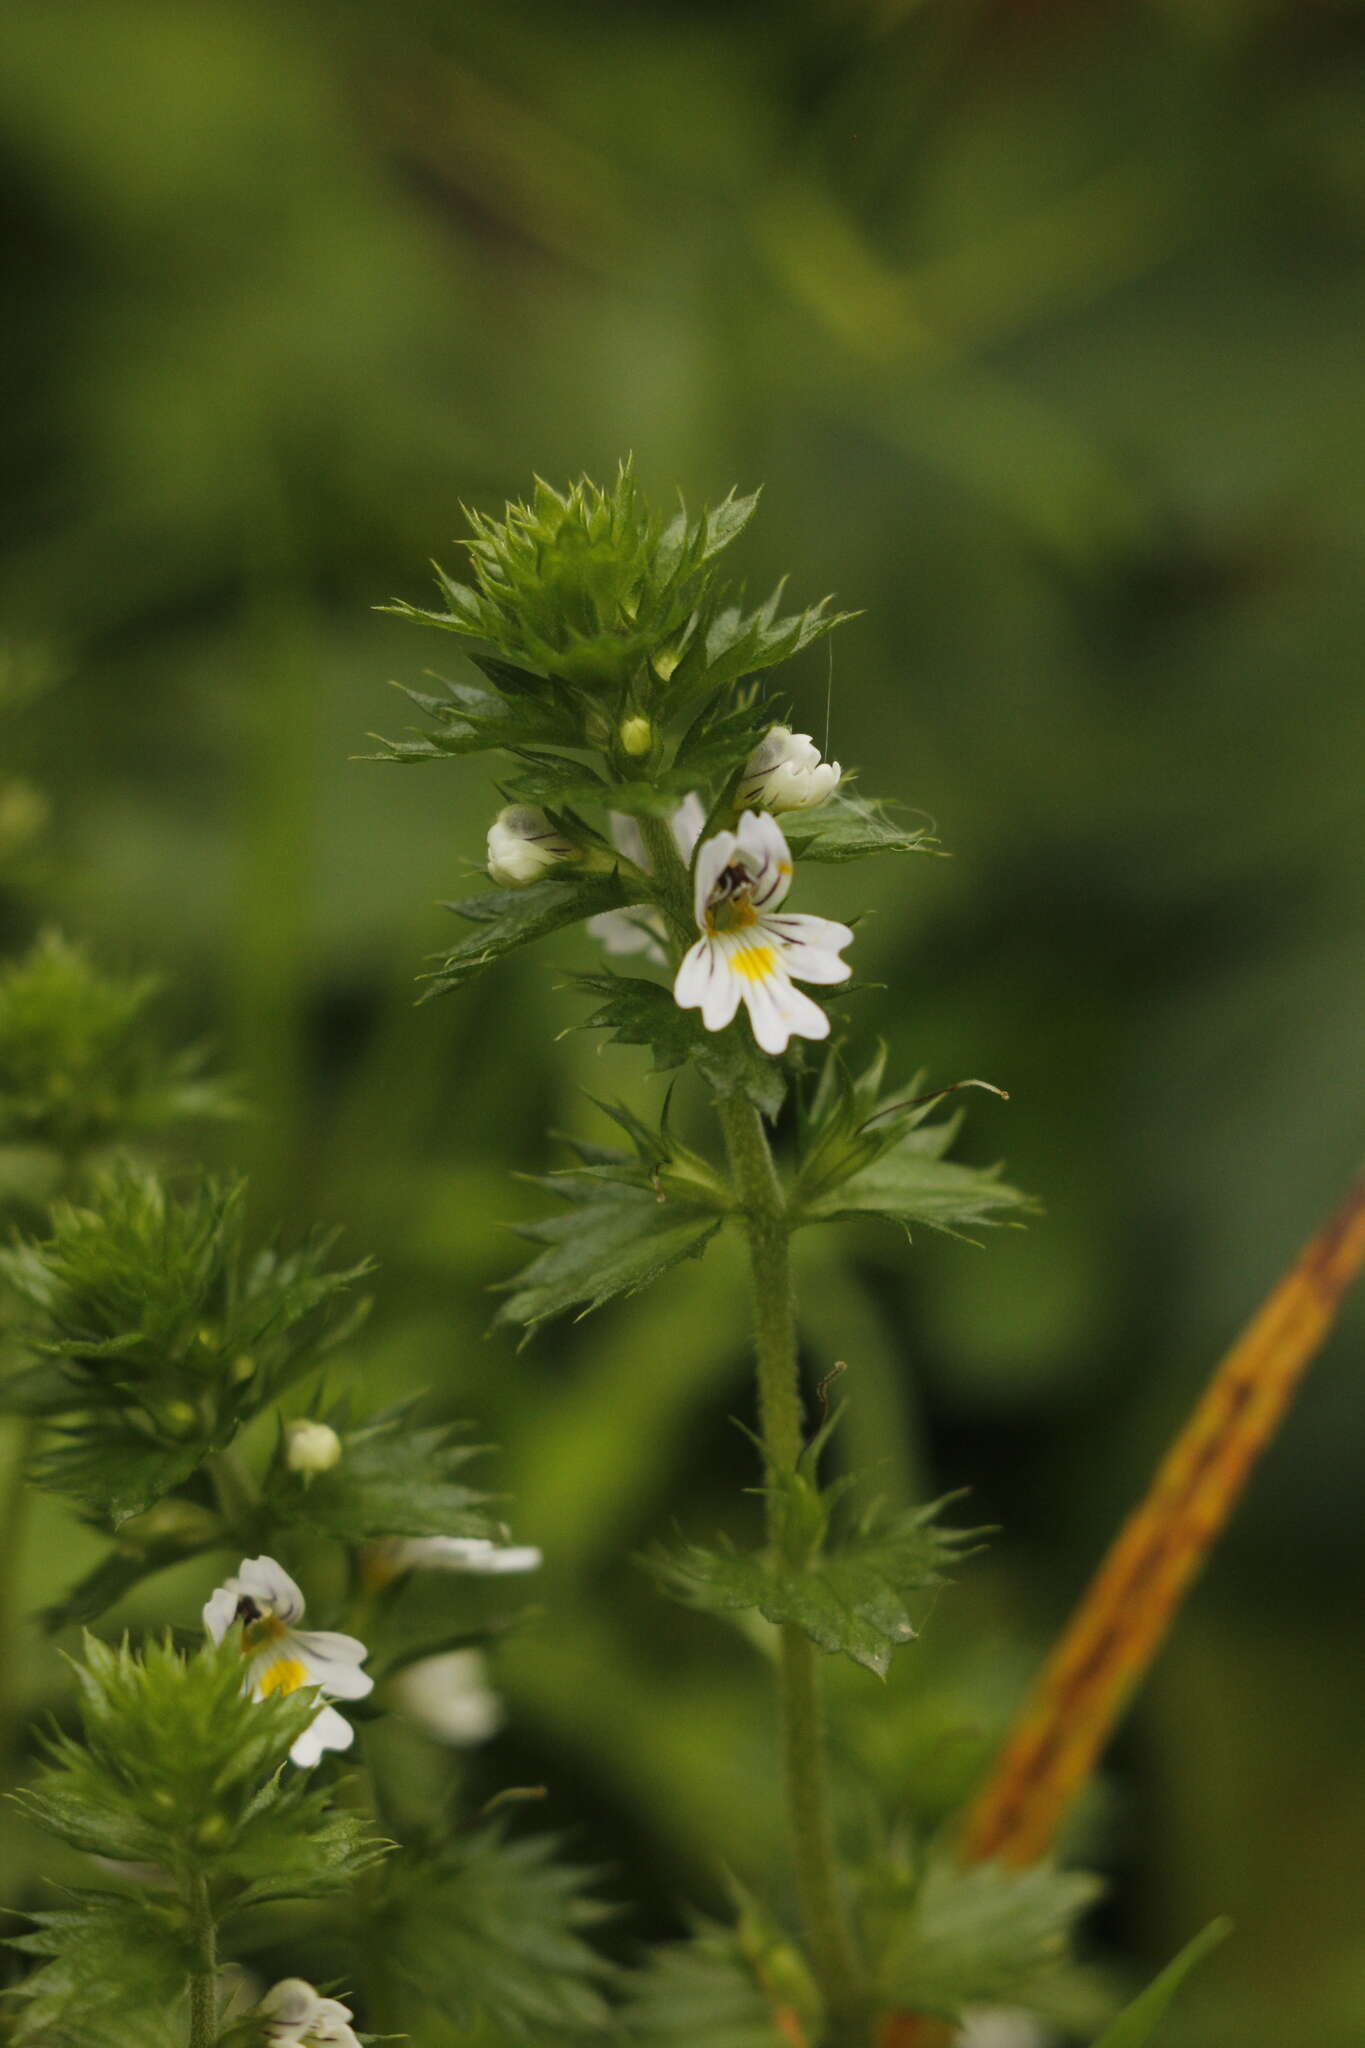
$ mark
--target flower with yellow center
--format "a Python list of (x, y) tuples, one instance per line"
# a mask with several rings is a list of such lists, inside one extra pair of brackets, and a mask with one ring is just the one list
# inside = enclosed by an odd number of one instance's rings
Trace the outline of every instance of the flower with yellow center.
[(318, 1689), (318, 1712), (290, 1750), (294, 1764), (307, 1767), (317, 1763), (324, 1751), (348, 1749), (354, 1740), (354, 1729), (326, 1700), (363, 1698), (373, 1689), (373, 1679), (359, 1668), (368, 1653), (364, 1644), (352, 1636), (331, 1631), (303, 1631), (296, 1626), (304, 1614), (304, 1599), (297, 1585), (273, 1558), (244, 1559), (238, 1573), (213, 1592), (203, 1609), (204, 1626), (214, 1642), (221, 1642), (231, 1627), (241, 1624), (241, 1651), (246, 1662), (244, 1687), (257, 1699), (310, 1687)]
[(740, 819), (736, 831), (719, 833), (701, 845), (695, 869), (695, 916), (702, 935), (684, 957), (674, 981), (674, 998), (682, 1008), (700, 1008), (705, 1029), (717, 1032), (730, 1024), (743, 1001), (758, 1045), (769, 1054), (782, 1054), (792, 1036), (823, 1040), (831, 1029), (827, 1013), (792, 984), (797, 980), (826, 985), (845, 981), (852, 970), (838, 955), (854, 936), (849, 926), (818, 916), (777, 914), (791, 884), (793, 866), (785, 837), (771, 814), (748, 811)]
[(264, 2041), (276, 2048), (361, 2048), (349, 2022), (354, 2015), (342, 2002), (321, 1996), (303, 1979), (286, 1979), (276, 1983), (260, 2002), (253, 2017), (259, 2022)]

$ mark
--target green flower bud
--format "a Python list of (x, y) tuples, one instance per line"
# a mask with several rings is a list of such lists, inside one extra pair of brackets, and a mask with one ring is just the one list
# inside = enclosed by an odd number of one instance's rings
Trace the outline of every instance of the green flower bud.
[(620, 743), (626, 754), (632, 758), (639, 759), (648, 754), (653, 744), (653, 729), (648, 718), (635, 714), (623, 721), (619, 730)]

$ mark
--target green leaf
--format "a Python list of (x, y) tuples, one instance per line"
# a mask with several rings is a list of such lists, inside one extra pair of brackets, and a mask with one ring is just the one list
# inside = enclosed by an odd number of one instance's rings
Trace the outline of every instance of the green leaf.
[(327, 1781), (317, 1773), (285, 1768), (290, 1749), (317, 1710), (311, 1688), (254, 1701), (242, 1689), (241, 1647), (231, 1633), (220, 1646), (207, 1643), (193, 1656), (182, 1657), (169, 1642), (153, 1643), (140, 1654), (85, 1638), (85, 1663), (77, 1668), (80, 1736), (58, 1731), (47, 1740), (47, 1760), (32, 1783), (14, 1795), (33, 1821), (72, 1845), (91, 1854), (178, 1870), (193, 1868), (212, 1877), (223, 1910), (259, 1900), (264, 1882), (277, 1897), (313, 1897), (335, 1890), (372, 1865), (383, 1850), (354, 1815), (333, 1813)]
[(887, 806), (841, 790), (819, 806), (806, 811), (785, 813), (780, 821), (791, 852), (800, 861), (843, 863), (879, 853), (936, 853), (940, 851), (927, 826), (908, 829), (897, 825), (887, 813)]
[(40, 1960), (42, 1966), (17, 1986), (14, 1994), (21, 2001), (10, 2037), (18, 2048), (129, 2048), (180, 2048), (185, 2037), (184, 2003), (187, 1977), (192, 1967), (192, 1949), (184, 1915), (176, 1900), (150, 1892), (110, 1891), (69, 1891), (67, 1907), (32, 1915), (33, 1931), (9, 1939), (7, 1946)]
[(127, 978), (101, 973), (82, 951), (51, 931), (0, 972), (0, 1144), (47, 1144), (72, 1161), (91, 1149), (193, 1119), (240, 1116), (240, 1105), (227, 1087), (203, 1078), (201, 1051), (163, 1052), (147, 1018), (160, 986), (153, 977)]
[(783, 1062), (764, 1053), (756, 1044), (744, 1014), (719, 1034), (707, 1032), (697, 1012), (680, 1009), (670, 987), (636, 975), (617, 974), (605, 969), (595, 974), (574, 976), (570, 986), (603, 999), (581, 1028), (607, 1030), (611, 1042), (649, 1045), (654, 1052), (654, 1071), (667, 1071), (689, 1062), (716, 1100), (743, 1095), (772, 1120), (780, 1112), (788, 1088)]
[(450, 1839), (428, 1857), (414, 1851), (391, 1864), (383, 1894), (373, 1909), (367, 1906), (363, 1937), (396, 2001), (399, 2019), (417, 2026), (424, 2011), (437, 2010), (462, 2034), (488, 2025), (517, 2041), (541, 2042), (557, 2031), (576, 2039), (608, 2033), (612, 2017), (602, 1990), (610, 1973), (584, 1937), (610, 1910), (586, 1891), (593, 1874), (558, 1861), (558, 1843), (548, 1838), (510, 1839), (502, 1825)]
[(777, 2031), (768, 2000), (733, 1933), (712, 1923), (702, 1923), (690, 1940), (654, 1949), (645, 1968), (632, 1979), (622, 2021), (626, 2041), (648, 2048), (772, 2048), (785, 2048), (785, 2037)]
[(509, 1297), (498, 1312), (497, 1324), (523, 1324), (529, 1333), (546, 1320), (575, 1307), (585, 1314), (618, 1295), (634, 1293), (686, 1258), (699, 1258), (724, 1220), (711, 1206), (694, 1206), (675, 1199), (660, 1199), (650, 1190), (603, 1180), (591, 1169), (578, 1169), (538, 1183), (569, 1204), (569, 1213), (520, 1227), (520, 1234), (545, 1247), (513, 1281), (502, 1284)]
[(457, 1440), (459, 1431), (449, 1423), (417, 1427), (412, 1418), (419, 1402), (414, 1398), (375, 1414), (364, 1422), (347, 1428), (344, 1411), (326, 1417), (341, 1439), (342, 1455), (333, 1469), (307, 1478), (277, 1461), (269, 1476), (267, 1500), (272, 1516), (347, 1542), (386, 1536), (496, 1536), (499, 1524), (483, 1510), (488, 1496), (467, 1486), (456, 1476), (482, 1449)]
[(376, 1679), (390, 1677), (419, 1660), (482, 1643), (517, 1627), (538, 1610), (526, 1603), (508, 1608), (516, 1592), (506, 1577), (419, 1567), (406, 1570), (385, 1586), (366, 1625), (367, 1668)]
[(1027, 1215), (1035, 1206), (1030, 1198), (999, 1178), (999, 1168), (978, 1169), (935, 1158), (925, 1149), (933, 1134), (918, 1133), (919, 1142), (907, 1141), (838, 1185), (804, 1199), (798, 1213), (798, 1224), (846, 1221), (871, 1216), (902, 1226), (908, 1232), (915, 1223), (955, 1236)]
[(684, 653), (668, 677), (663, 699), (670, 712), (683, 711), (715, 695), (721, 689), (790, 658), (857, 614), (827, 612), (828, 597), (796, 614), (782, 615), (779, 611), (784, 587), (781, 583), (756, 611), (746, 613), (740, 605), (726, 605), (709, 617), (701, 630), (694, 632)]
[[(511, 697), (459, 681), (445, 681), (446, 696), (439, 697), (397, 685), (434, 723), (436, 730), (393, 741), (374, 734), (382, 751), (367, 758), (401, 763), (462, 756), (485, 750), (543, 746), (576, 746), (583, 741), (578, 721), (566, 704), (543, 694), (550, 686), (540, 678), (529, 678), (540, 694), (517, 693)], [(496, 663), (489, 665), (506, 688), (518, 672)]]
[(1232, 1932), (1232, 1922), (1225, 1918), (1214, 1921), (1189, 1943), (1143, 1993), (1120, 2014), (1095, 2044), (1095, 2048), (1145, 2048), (1154, 2038), (1175, 1997), (1190, 1974)]
[(880, 1998), (894, 2007), (958, 2019), (965, 2007), (978, 2004), (1046, 2005), (1049, 1978), (1065, 1970), (1073, 1926), (1103, 1889), (1097, 1880), (1085, 1874), (1061, 1872), (1044, 1863), (1019, 1872), (994, 1863), (964, 1869), (945, 1857), (932, 1860), (914, 1894), (898, 1915), (892, 1914), (876, 1969)]
[(492, 962), (551, 933), (605, 911), (625, 906), (629, 899), (622, 881), (614, 872), (557, 876), (519, 889), (496, 889), (448, 907), (475, 927), (424, 980), (429, 982), (423, 1000), (458, 988)]
[(54, 1204), (51, 1237), (0, 1251), (0, 1274), (19, 1295), (25, 1314), (19, 1335), (39, 1369), (20, 1378), (19, 1394), (48, 1413), (56, 1411), (57, 1376), (68, 1384), (61, 1426), (44, 1440), (32, 1469), (37, 1482), (74, 1497), (83, 1509), (116, 1524), (143, 1512), (183, 1481), (320, 1357), (351, 1334), (368, 1304), (343, 1304), (345, 1291), (368, 1271), (368, 1262), (329, 1271), (330, 1235), (318, 1235), (293, 1251), (247, 1249), (245, 1183), (197, 1175), (180, 1191), (149, 1171), (127, 1163), (94, 1178), (88, 1205)]
[(824, 1651), (841, 1655), (884, 1678), (894, 1651), (913, 1639), (933, 1595), (972, 1533), (942, 1529), (935, 1521), (944, 1501), (888, 1515), (875, 1504), (842, 1540), (816, 1551), (804, 1567), (790, 1564), (767, 1550), (747, 1554), (727, 1545), (715, 1550), (692, 1544), (652, 1552), (648, 1561), (667, 1589), (689, 1604), (714, 1612), (757, 1611), (773, 1624), (795, 1623)]

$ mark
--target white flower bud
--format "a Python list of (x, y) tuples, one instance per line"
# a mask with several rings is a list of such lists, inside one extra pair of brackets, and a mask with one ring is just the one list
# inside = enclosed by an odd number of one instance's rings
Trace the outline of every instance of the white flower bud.
[(809, 808), (824, 802), (837, 787), (841, 777), (841, 764), (824, 762), (809, 735), (794, 733), (785, 726), (774, 726), (754, 750), (745, 765), (736, 800), (741, 808), (762, 808), (774, 813)]
[(327, 1472), (336, 1466), (342, 1455), (342, 1445), (339, 1436), (329, 1425), (313, 1419), (301, 1418), (289, 1422), (285, 1428), (286, 1462), (291, 1471), (310, 1476)]
[(557, 863), (575, 858), (579, 850), (554, 827), (542, 809), (530, 806), (510, 805), (498, 814), (487, 834), (488, 872), (493, 881), (504, 887), (522, 887), (542, 879)]

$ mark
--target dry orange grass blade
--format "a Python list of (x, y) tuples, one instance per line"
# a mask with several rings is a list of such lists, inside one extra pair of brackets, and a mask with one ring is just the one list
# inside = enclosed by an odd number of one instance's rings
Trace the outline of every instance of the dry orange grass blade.
[(997, 1857), (1022, 1866), (1044, 1855), (1075, 1792), (1085, 1781), (1128, 1696), (1151, 1662), (1191, 1579), (1233, 1510), (1256, 1460), (1276, 1430), (1303, 1374), (1328, 1332), (1341, 1298), (1365, 1261), (1365, 1184), (1362, 1179), (1307, 1248), (1230, 1350), (1156, 1475), (1147, 1496), (1124, 1526), (1056, 1647), (1011, 1738), (969, 1815), (960, 1851), (966, 1861)]
[[(1262, 1450), (1273, 1436), (1305, 1371), (1333, 1323), (1341, 1299), (1365, 1262), (1365, 1184), (1362, 1179), (1307, 1248), (1224, 1358), (1187, 1424), (1159, 1468), (1147, 1496), (1125, 1524), (1057, 1645), (995, 1768), (969, 1814), (959, 1850), (965, 1862), (995, 1858), (1023, 1867), (1047, 1853), (1070, 1801), (1088, 1776), (1129, 1695), (1153, 1659), (1188, 1584), (1228, 1519)], [(953, 2033), (936, 2020), (894, 2013), (885, 2024), (879, 2048), (945, 2048)]]

